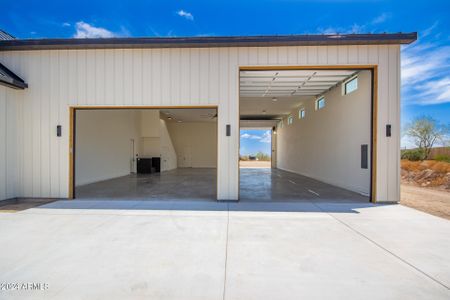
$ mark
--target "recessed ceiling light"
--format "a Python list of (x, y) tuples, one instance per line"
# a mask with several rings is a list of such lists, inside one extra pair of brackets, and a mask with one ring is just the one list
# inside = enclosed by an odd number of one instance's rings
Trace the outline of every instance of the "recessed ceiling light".
[(179, 120), (176, 122), (180, 123), (183, 121)]
[(279, 100), (275, 97), (273, 97), (272, 100), (274, 102), (278, 101)]
[(266, 114), (266, 110), (263, 110), (262, 113)]
[(167, 119), (172, 120), (172, 117), (169, 116)]

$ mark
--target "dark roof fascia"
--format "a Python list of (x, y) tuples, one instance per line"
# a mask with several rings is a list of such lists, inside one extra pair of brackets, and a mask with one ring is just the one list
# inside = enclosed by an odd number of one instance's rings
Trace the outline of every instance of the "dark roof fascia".
[(372, 45), (395, 44), (409, 44), (417, 40), (417, 32), (410, 33), (379, 34), (311, 35), (291, 35), (269, 36), (235, 36), (213, 37), (171, 37), (165, 38), (161, 37), (131, 38), (92, 38), (80, 39), (76, 38), (68, 39), (20, 39), (0, 41), (0, 51), (23, 50), (75, 49), (112, 49), (116, 48), (120, 49), (137, 48), (204, 48), (227, 47), (259, 47), (282, 46), (317, 46), (340, 45)]
[(28, 84), (23, 81), (20, 77), (15, 74), (2, 64), (0, 62), (0, 69), (7, 74), (7, 77), (1, 76), (0, 79), (0, 85), (2, 85), (10, 87), (16, 89), (23, 89), (28, 88)]

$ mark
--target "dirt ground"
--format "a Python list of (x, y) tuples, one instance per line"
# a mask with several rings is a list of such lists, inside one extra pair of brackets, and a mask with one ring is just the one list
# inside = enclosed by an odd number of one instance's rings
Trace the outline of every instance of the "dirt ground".
[(401, 199), (400, 204), (437, 216), (450, 220), (450, 192), (430, 188), (414, 186), (409, 184), (401, 184)]
[(270, 168), (271, 166), (271, 162), (269, 161), (240, 161), (239, 164), (240, 168)]

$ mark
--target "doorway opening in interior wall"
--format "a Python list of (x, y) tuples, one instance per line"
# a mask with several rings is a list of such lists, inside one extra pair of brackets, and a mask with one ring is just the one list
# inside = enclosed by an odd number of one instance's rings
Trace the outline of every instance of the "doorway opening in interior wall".
[(240, 139), (239, 168), (272, 168), (272, 128), (240, 128)]
[[(239, 68), (239, 107), (240, 129), (252, 128), (265, 126), (272, 129), (272, 168), (262, 170), (239, 168), (239, 197), (241, 201), (329, 201), (353, 201), (364, 202), (376, 200), (377, 88), (377, 65), (323, 65), (321, 66), (247, 66)], [(342, 95), (342, 84), (358, 75), (358, 89), (347, 95)], [(326, 98), (327, 103), (320, 111), (315, 109), (316, 99)]]
[(209, 201), (217, 199), (218, 107), (214, 106), (162, 107), (120, 106), (110, 107), (83, 107), (70, 107), (69, 188), (69, 198), (103, 200), (170, 200)]

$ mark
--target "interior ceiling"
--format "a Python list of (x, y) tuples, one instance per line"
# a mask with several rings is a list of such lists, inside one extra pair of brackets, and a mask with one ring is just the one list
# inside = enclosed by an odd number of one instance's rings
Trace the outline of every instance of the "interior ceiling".
[(217, 109), (163, 109), (159, 111), (165, 119), (170, 122), (217, 122)]
[(270, 119), (279, 118), (290, 113), (292, 109), (301, 105), (303, 101), (313, 99), (329, 90), (341, 82), (353, 76), (358, 71), (348, 70), (282, 70), (266, 71), (263, 70), (259, 71), (240, 71), (240, 115), (247, 119)]

